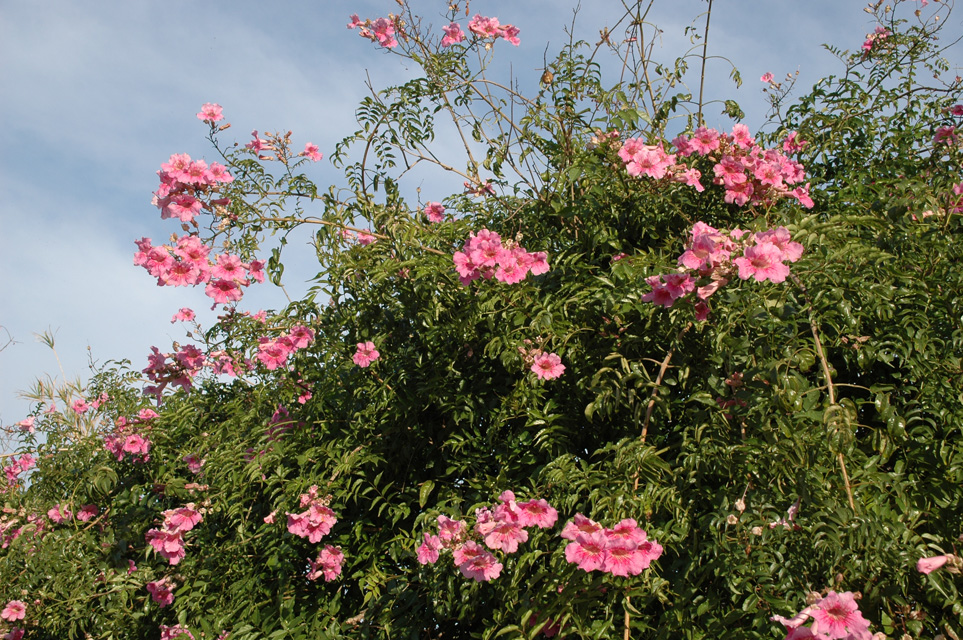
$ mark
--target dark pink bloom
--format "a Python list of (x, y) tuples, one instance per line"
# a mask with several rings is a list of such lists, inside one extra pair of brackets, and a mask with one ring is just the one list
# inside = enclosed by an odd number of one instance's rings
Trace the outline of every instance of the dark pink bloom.
[(167, 583), (167, 577), (160, 580), (146, 583), (147, 590), (149, 591), (154, 602), (158, 603), (161, 609), (171, 604), (174, 598), (170, 587)]
[(176, 509), (164, 511), (162, 515), (164, 516), (164, 528), (170, 532), (187, 532), (194, 528), (194, 526), (202, 521), (202, 515), (197, 511), (193, 509), (193, 503), (189, 503), (187, 506)]
[(307, 576), (308, 580), (315, 580), (319, 577), (323, 576), (326, 582), (332, 581), (341, 573), (344, 556), (340, 548), (329, 545), (325, 545), (315, 560), (309, 560), (310, 570)]
[(179, 624), (175, 624), (174, 626), (169, 626), (162, 624), (160, 627), (161, 631), (160, 640), (195, 640), (195, 638), (187, 628)]
[(452, 519), (440, 514), (437, 519), (438, 525), (439, 537), (446, 547), (460, 544), (464, 538), (465, 532), (467, 527), (466, 522)]
[(67, 506), (59, 504), (47, 511), (47, 515), (50, 520), (56, 524), (60, 524), (64, 522), (68, 522), (73, 519), (73, 514)]
[(99, 514), (99, 510), (97, 506), (93, 504), (89, 504), (82, 507), (76, 514), (76, 519), (83, 522), (87, 522), (95, 517)]

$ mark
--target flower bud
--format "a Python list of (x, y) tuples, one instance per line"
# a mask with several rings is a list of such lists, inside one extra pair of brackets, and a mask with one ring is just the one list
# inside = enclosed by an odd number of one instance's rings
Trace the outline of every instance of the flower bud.
[(742, 513), (745, 511), (746, 507), (745, 501), (741, 498), (735, 502), (735, 506), (736, 510), (740, 513)]
[(730, 514), (727, 518), (726, 520), (727, 524), (731, 525), (735, 525), (738, 524), (738, 517), (734, 514)]

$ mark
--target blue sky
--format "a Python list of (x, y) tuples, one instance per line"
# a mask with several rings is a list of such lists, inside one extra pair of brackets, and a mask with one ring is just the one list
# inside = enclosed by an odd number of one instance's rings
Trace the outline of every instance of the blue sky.
[[(141, 369), (152, 344), (166, 351), (184, 332), (169, 320), (179, 307), (193, 307), (205, 325), (211, 324), (210, 302), (201, 289), (158, 288), (144, 270), (132, 265), (135, 239), (148, 235), (158, 244), (177, 229), (149, 204), (159, 166), (174, 152), (215, 159), (204, 139), (206, 128), (193, 116), (204, 102), (219, 102), (233, 127), (223, 139), (245, 142), (251, 130), (292, 130), (299, 145), (309, 140), (319, 145), (326, 159), (310, 168), (310, 175), (322, 187), (343, 181), (327, 160), (337, 140), (353, 130), (355, 104), (366, 94), (365, 74), (380, 88), (415, 71), (345, 28), (350, 13), (375, 18), (398, 8), (393, 0), (200, 3), (174, 0), (162, 4), (119, 0), (78, 3), (71, 0), (8, 0), (0, 10), (0, 137), (4, 151), (0, 164), (0, 324), (15, 342), (0, 352), (0, 423), (7, 426), (25, 417), (31, 406), (16, 395), (44, 373), (60, 375), (56, 359), (33, 335), (49, 329), (55, 333), (59, 356), (68, 377), (88, 375), (88, 361), (128, 358)], [(709, 37), (709, 54), (728, 57), (741, 71), (746, 84), (735, 91), (726, 61), (709, 61), (706, 96), (739, 100), (754, 131), (762, 122), (767, 106), (758, 77), (769, 70), (779, 78), (799, 70), (798, 91), (803, 91), (824, 75), (841, 71), (841, 65), (820, 46), (824, 41), (854, 51), (876, 24), (857, 0), (732, 0), (715, 2)], [(521, 81), (534, 82), (541, 73), (543, 50), (558, 51), (577, 3), (566, 0), (472, 0), (471, 10), (521, 27), (521, 47), (498, 43), (497, 57), (508, 62)], [(706, 6), (705, 0), (660, 0), (650, 16), (663, 30), (661, 57), (670, 61), (688, 45), (682, 31)], [(595, 41), (600, 28), (620, 16), (621, 1), (582, 0), (576, 35)], [(312, 274), (309, 250), (296, 246), (285, 275), (291, 295), (307, 290), (304, 280)], [(268, 283), (251, 292), (242, 303), (251, 310), (284, 306), (285, 297)], [(446, 1), (411, 0), (415, 12), (440, 25)], [(732, 126), (717, 110), (708, 110), (710, 125)]]

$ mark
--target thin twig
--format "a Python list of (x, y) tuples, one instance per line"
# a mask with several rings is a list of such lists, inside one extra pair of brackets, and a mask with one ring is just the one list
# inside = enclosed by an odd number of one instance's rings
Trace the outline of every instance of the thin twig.
[(700, 81), (699, 98), (697, 117), (698, 123), (700, 126), (704, 124), (702, 109), (703, 109), (703, 97), (707, 51), (708, 37), (712, 5), (712, 0), (709, 0), (708, 8), (706, 14), (706, 24), (704, 36)]
[[(814, 307), (806, 288), (795, 274), (790, 274), (790, 276), (802, 292), (809, 306), (809, 323), (817, 355), (820, 361), (826, 383), (827, 392), (831, 406), (836, 404), (834, 387), (827, 359), (820, 340), (814, 314)], [(840, 464), (849, 505), (855, 515), (857, 513), (853, 497), (851, 484), (846, 467), (843, 453), (839, 451), (837, 458)]]

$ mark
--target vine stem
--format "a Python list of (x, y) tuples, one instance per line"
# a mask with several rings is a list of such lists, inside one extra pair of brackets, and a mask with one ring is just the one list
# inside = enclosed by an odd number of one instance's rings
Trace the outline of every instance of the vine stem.
[(703, 103), (705, 71), (707, 56), (708, 35), (712, 8), (712, 0), (709, 0), (706, 16), (706, 23), (704, 36), (702, 60), (701, 62), (700, 83), (699, 93), (698, 116), (697, 120), (700, 125), (704, 124), (703, 115)]
[[(675, 350), (675, 345), (669, 349), (669, 350), (660, 365), (660, 367), (647, 407), (642, 429), (640, 436), (640, 442), (644, 444), (647, 436), (648, 428), (658, 396), (658, 392), (665, 374)], [(626, 607), (624, 617), (624, 640), (630, 640), (630, 629), (631, 615), (628, 608), (630, 603), (630, 597), (626, 594)], [(675, 338), (675, 342), (678, 342), (692, 327), (694, 323), (688, 322)], [(639, 481), (639, 473), (638, 469), (634, 475), (633, 492), (638, 491)]]
[[(829, 365), (820, 338), (814, 315), (814, 308), (805, 286), (795, 274), (790, 274), (791, 278), (801, 290), (809, 306), (809, 323), (817, 355), (820, 361), (826, 383), (829, 400), (831, 405), (836, 405), (835, 390), (831, 375)], [(843, 453), (839, 451), (837, 458), (840, 464), (849, 506), (855, 515), (856, 511), (850, 479), (847, 470)]]
[[(259, 216), (259, 221), (264, 222), (292, 223), (301, 224), (315, 224), (329, 226), (361, 233), (365, 233), (379, 239), (388, 240), (389, 236), (360, 228), (342, 224), (309, 217), (303, 218), (283, 217), (285, 218), (273, 217)], [(447, 257), (451, 254), (423, 245), (418, 245), (420, 249), (430, 253)]]

